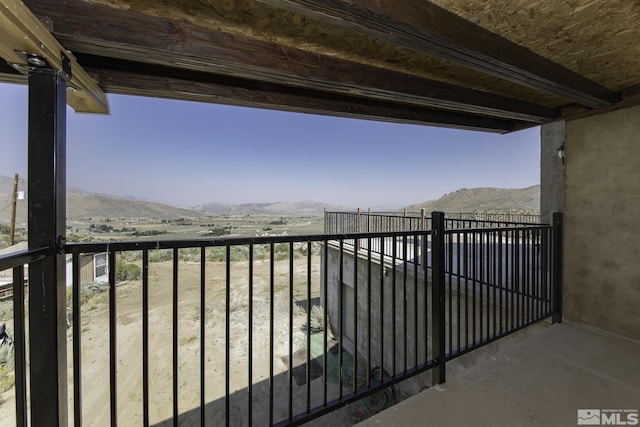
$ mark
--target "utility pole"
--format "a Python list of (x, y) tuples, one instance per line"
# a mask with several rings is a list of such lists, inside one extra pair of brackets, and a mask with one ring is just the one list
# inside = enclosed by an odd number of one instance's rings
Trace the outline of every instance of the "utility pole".
[(16, 218), (17, 196), (19, 177), (18, 173), (14, 173), (14, 183), (12, 197), (11, 223), (10, 234), (10, 245), (15, 245), (15, 234)]

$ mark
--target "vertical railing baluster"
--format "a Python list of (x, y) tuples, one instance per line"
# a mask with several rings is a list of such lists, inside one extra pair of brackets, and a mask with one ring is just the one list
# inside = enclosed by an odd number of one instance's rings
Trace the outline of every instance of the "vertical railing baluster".
[(543, 262), (543, 252), (542, 248), (545, 230), (540, 228), (538, 235), (537, 246), (536, 254), (537, 252), (537, 264), (536, 268), (537, 274), (536, 283), (537, 281), (538, 313), (538, 318), (541, 319), (544, 317), (544, 308), (542, 296), (543, 288), (543, 279), (544, 275)]
[[(461, 337), (461, 276), (461, 269), (460, 232), (456, 232), (456, 272), (457, 280), (456, 278), (457, 294), (457, 352), (462, 348)], [(466, 290), (465, 295), (466, 297)]]
[(274, 312), (275, 275), (274, 266), (274, 243), (270, 242), (270, 260), (269, 293), (269, 419), (269, 426), (273, 425), (274, 415), (274, 386), (273, 382), (274, 378)]
[(178, 384), (178, 357), (179, 352), (178, 345), (178, 283), (178, 274), (179, 252), (179, 248), (173, 248), (173, 279), (172, 283), (173, 303), (172, 333), (173, 343), (173, 355), (172, 359), (173, 377), (173, 423), (174, 427), (178, 427), (179, 417)]
[(484, 259), (485, 254), (484, 245), (484, 231), (479, 231), (479, 255), (478, 259), (479, 267), (479, 273), (480, 279), (478, 283), (479, 285), (479, 340), (482, 341), (483, 339), (483, 329), (484, 317), (483, 298), (484, 286), (483, 286), (485, 279), (484, 274), (485, 276)]
[(80, 427), (82, 424), (82, 397), (81, 356), (81, 294), (80, 271), (80, 254), (75, 250), (72, 255), (72, 323), (73, 345), (73, 360), (74, 418), (74, 427)]
[[(493, 258), (492, 259), (491, 231), (484, 232), (485, 238), (485, 278), (486, 306), (485, 336), (488, 340), (491, 336), (491, 313), (492, 303), (491, 297), (493, 280), (491, 263)], [(488, 223), (487, 227), (492, 227), (492, 225)]]
[(521, 287), (521, 292), (520, 296), (521, 300), (521, 310), (522, 308), (520, 326), (525, 324), (528, 320), (528, 267), (527, 261), (528, 253), (527, 230), (521, 230), (520, 265)]
[[(432, 334), (432, 327), (430, 324), (430, 320), (434, 316), (434, 312), (429, 315), (429, 310), (433, 303), (430, 304), (429, 298), (433, 296), (432, 292), (428, 292), (427, 286), (428, 278), (428, 269), (430, 268), (429, 257), (429, 247), (432, 246), (432, 240), (433, 236), (431, 232), (425, 234), (423, 249), (424, 256), (423, 275), (425, 282), (425, 317), (424, 315), (425, 323), (425, 337), (428, 338), (430, 333), (430, 340), (432, 341), (438, 338)], [(432, 349), (431, 356), (426, 358), (426, 362), (437, 359)], [(428, 354), (428, 342), (425, 342), (425, 354)], [(428, 222), (432, 224), (431, 217)]]
[(531, 268), (531, 230), (524, 230), (524, 247), (525, 255), (523, 261), (523, 268), (525, 275), (525, 295), (524, 297), (526, 302), (525, 309), (525, 322), (529, 322), (531, 319), (531, 282), (530, 278)]
[(324, 247), (323, 278), (324, 278), (323, 285), (323, 300), (324, 304), (323, 311), (323, 407), (327, 407), (327, 397), (328, 365), (327, 361), (328, 355), (328, 347), (327, 343), (328, 337), (328, 310), (329, 306), (328, 301), (328, 255), (329, 257), (328, 246), (329, 242), (325, 239), (323, 243)]
[(532, 232), (532, 259), (531, 263), (532, 273), (532, 296), (533, 300), (532, 309), (532, 317), (535, 319), (539, 319), (539, 313), (538, 306), (539, 308), (538, 277), (538, 253), (539, 231), (541, 231), (537, 229)]
[(344, 284), (344, 239), (341, 238), (339, 245), (339, 289), (337, 297), (338, 299), (338, 365), (339, 401), (342, 401), (343, 395), (343, 353), (344, 349), (343, 345), (344, 323), (343, 302)]
[(254, 282), (254, 244), (249, 245), (248, 286), (248, 427), (253, 426), (253, 322), (253, 317), (254, 311), (253, 304)]
[(516, 249), (517, 243), (515, 239), (515, 230), (512, 230), (510, 234), (511, 245), (510, 256), (510, 276), (511, 280), (510, 289), (511, 290), (510, 295), (510, 324), (507, 330), (515, 328), (515, 324), (516, 303), (516, 288), (517, 284), (516, 267)]
[(116, 313), (116, 259), (114, 250), (108, 250), (109, 266), (109, 336), (110, 380), (110, 422), (112, 427), (117, 426), (117, 366)]
[[(230, 427), (230, 311), (231, 303), (230, 299), (231, 285), (231, 245), (227, 244), (225, 247), (225, 326), (225, 426)], [(270, 399), (272, 394), (270, 393)]]
[(149, 257), (148, 250), (144, 249), (142, 255), (142, 339), (143, 391), (143, 426), (148, 427), (150, 422), (149, 415)]
[(469, 259), (468, 232), (463, 232), (463, 239), (464, 267), (464, 277), (465, 299), (464, 303), (465, 307), (465, 347), (469, 347), (469, 280)]
[(518, 243), (517, 247), (518, 255), (517, 257), (518, 261), (517, 263), (518, 273), (517, 275), (519, 283), (518, 282), (519, 297), (518, 302), (519, 306), (518, 313), (519, 311), (518, 326), (524, 325), (525, 317), (525, 301), (524, 297), (525, 293), (525, 273), (523, 264), (524, 254), (524, 232), (521, 232), (521, 230), (516, 230)]
[(538, 251), (539, 245), (539, 234), (540, 230), (537, 229), (532, 232), (532, 273), (532, 292), (533, 300), (532, 311), (532, 315), (535, 320), (539, 319), (539, 312), (538, 308), (539, 300), (539, 294), (538, 290), (539, 280), (539, 255)]
[(540, 320), (542, 317), (542, 295), (541, 291), (543, 270), (541, 270), (542, 262), (541, 255), (542, 257), (541, 246), (542, 236), (545, 230), (541, 229), (537, 231), (536, 240), (536, 265), (535, 269), (536, 273), (536, 295), (537, 299), (536, 310), (536, 317)]
[(383, 374), (384, 368), (384, 321), (385, 317), (384, 306), (384, 286), (385, 268), (384, 264), (385, 250), (385, 237), (380, 237), (381, 244), (380, 245), (380, 288), (379, 303), (380, 325), (380, 377), (379, 379), (382, 384), (384, 378)]
[[(311, 287), (312, 281), (311, 272), (312, 268), (311, 261), (311, 246), (310, 241), (307, 241), (307, 281), (306, 286), (307, 314), (307, 341), (306, 364), (306, 413), (309, 414), (311, 410), (311, 376), (310, 371), (311, 349), (311, 332), (310, 328), (311, 320)], [(293, 256), (293, 252), (291, 252), (291, 257)]]
[[(288, 418), (291, 423), (293, 416), (293, 327), (294, 285), (294, 281), (293, 242), (289, 242), (289, 312), (289, 329), (288, 352), (287, 381), (288, 383)], [(308, 338), (310, 332), (310, 323), (308, 319), (306, 333)], [(306, 370), (308, 375), (309, 368), (308, 362), (307, 363)], [(309, 312), (309, 305), (307, 302), (307, 312)]]
[(453, 292), (452, 288), (453, 284), (452, 276), (453, 272), (452, 264), (453, 258), (453, 234), (448, 234), (447, 241), (448, 239), (448, 245), (446, 253), (445, 267), (445, 274), (447, 274), (448, 280), (448, 295), (446, 296), (448, 300), (448, 317), (447, 315), (448, 323), (448, 346), (449, 354), (453, 354)]
[(432, 330), (432, 343), (434, 355), (437, 361), (437, 365), (432, 372), (432, 384), (437, 384), (444, 383), (446, 378), (445, 315), (445, 237), (444, 214), (441, 212), (433, 212), (432, 215), (432, 280)]
[(418, 307), (418, 258), (419, 236), (417, 233), (413, 235), (413, 243), (412, 247), (413, 257), (413, 273), (414, 277), (413, 284), (413, 292), (414, 308), (413, 312), (414, 324), (414, 337), (413, 341), (414, 345), (414, 362), (413, 366), (415, 369), (418, 365), (418, 356), (419, 352), (418, 339), (418, 328), (419, 324)]
[(26, 393), (27, 387), (26, 359), (25, 314), (24, 289), (25, 277), (24, 266), (14, 267), (12, 276), (13, 285), (14, 351), (15, 387), (16, 423), (16, 427), (27, 427), (27, 397)]
[(550, 313), (549, 297), (550, 293), (548, 288), (549, 286), (551, 270), (552, 265), (550, 261), (550, 247), (552, 240), (551, 238), (552, 234), (552, 229), (545, 229), (543, 233), (542, 250), (542, 268), (543, 272), (542, 283), (542, 287), (543, 309), (545, 316), (549, 315)]
[[(491, 265), (492, 259), (492, 250), (491, 239), (492, 233), (488, 231), (484, 233), (485, 235), (485, 276), (486, 306), (485, 338), (489, 339), (491, 336), (491, 309), (493, 305), (491, 301), (492, 284), (494, 284), (492, 274), (492, 269)], [(487, 226), (491, 228), (491, 225)]]
[(392, 378), (395, 378), (397, 373), (396, 364), (397, 355), (396, 336), (396, 325), (397, 321), (396, 316), (396, 294), (397, 290), (396, 281), (396, 274), (397, 244), (396, 237), (394, 234), (392, 237), (392, 280), (391, 291), (392, 321), (392, 325), (391, 330), (392, 334), (392, 375), (391, 373)]
[(201, 424), (204, 424), (206, 417), (206, 395), (205, 380), (206, 376), (205, 371), (205, 355), (206, 332), (205, 328), (206, 324), (206, 247), (202, 246), (200, 249), (200, 409), (200, 416)]
[(408, 334), (407, 319), (408, 321), (407, 310), (408, 306), (407, 301), (407, 281), (408, 257), (407, 248), (408, 250), (407, 241), (407, 235), (403, 235), (403, 240), (402, 256), (403, 262), (403, 326), (404, 366), (403, 372), (406, 375), (408, 364), (408, 339), (407, 332)]
[(353, 384), (353, 394), (356, 394), (358, 389), (357, 375), (358, 369), (358, 306), (359, 308), (358, 299), (358, 260), (359, 256), (357, 252), (360, 247), (360, 239), (356, 238), (354, 247), (358, 249), (354, 254), (354, 268), (353, 266), (354, 273), (353, 277), (354, 295), (353, 315), (354, 327), (354, 332), (353, 367), (352, 378)]
[(497, 267), (498, 263), (497, 256), (497, 231), (492, 232), (492, 276), (493, 302), (493, 337), (497, 336), (497, 290), (498, 286), (497, 279)]
[(504, 297), (506, 287), (504, 281), (503, 283), (504, 278), (503, 271), (504, 263), (503, 257), (506, 252), (503, 251), (503, 232), (499, 230), (498, 235), (498, 275), (499, 297), (500, 315), (499, 326), (500, 324), (499, 331), (501, 334), (504, 330), (504, 320), (505, 316)]
[(371, 309), (372, 275), (372, 268), (371, 270), (372, 262), (371, 237), (367, 237), (367, 242), (367, 314), (367, 383), (366, 385), (369, 390), (371, 387), (371, 380), (369, 374), (371, 370), (371, 356), (372, 358), (371, 349), (371, 336), (372, 332), (371, 323)]
[(478, 250), (477, 243), (477, 235), (474, 230), (471, 235), (472, 239), (472, 256), (471, 260), (472, 264), (472, 343), (474, 347), (477, 342), (476, 336), (477, 314), (477, 300), (476, 296), (477, 280), (477, 254)]

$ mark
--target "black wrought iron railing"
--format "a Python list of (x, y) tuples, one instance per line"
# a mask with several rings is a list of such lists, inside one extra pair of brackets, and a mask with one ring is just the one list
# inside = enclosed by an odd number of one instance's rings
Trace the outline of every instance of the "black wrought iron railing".
[(423, 230), (430, 229), (430, 217), (420, 213), (392, 212), (327, 212), (324, 213), (324, 229), (325, 233), (346, 233), (369, 232), (406, 231)]
[[(403, 381), (418, 381), (425, 387), (445, 380), (446, 362), (535, 322), (560, 312), (559, 240), (562, 228), (557, 225), (526, 225), (446, 230), (444, 216), (433, 216), (430, 229), (314, 235), (178, 241), (66, 244), (71, 272), (69, 284), (71, 343), (69, 388), (73, 390), (69, 413), (76, 427), (109, 418), (111, 425), (298, 425), (348, 405), (352, 421), (394, 403)], [(37, 262), (49, 252), (44, 250), (0, 258), (0, 270), (14, 269), (16, 343), (24, 340), (24, 300), (21, 293), (25, 264)], [(25, 349), (16, 347), (16, 418), (18, 425), (26, 425), (27, 403)], [(109, 279), (103, 284), (82, 281), (92, 255), (107, 253)]]
[[(424, 230), (431, 228), (431, 216), (425, 212), (410, 212), (406, 211), (390, 212), (357, 211), (353, 212), (325, 211), (324, 216), (324, 233), (345, 233), (368, 232), (401, 231)], [(465, 213), (445, 213), (445, 225), (448, 229), (463, 228), (477, 228), (534, 225), (540, 224), (540, 215), (517, 214)]]
[[(15, 410), (15, 417), (5, 416), (9, 423), (13, 417), (17, 426), (27, 426), (27, 407), (28, 403), (27, 396), (27, 381), (28, 377), (27, 358), (26, 323), (25, 290), (25, 266), (32, 265), (42, 261), (50, 251), (47, 247), (36, 250), (27, 250), (19, 251), (9, 255), (0, 256), (0, 272), (11, 271), (12, 297), (12, 339), (7, 334), (0, 339), (4, 345), (12, 347), (13, 355), (5, 360), (5, 364), (10, 364), (12, 358), (13, 366), (4, 367), (9, 369), (13, 368), (14, 392), (13, 398), (15, 403), (13, 407), (2, 409), (10, 413)], [(10, 373), (5, 380), (11, 378)], [(4, 349), (6, 353), (12, 351)]]

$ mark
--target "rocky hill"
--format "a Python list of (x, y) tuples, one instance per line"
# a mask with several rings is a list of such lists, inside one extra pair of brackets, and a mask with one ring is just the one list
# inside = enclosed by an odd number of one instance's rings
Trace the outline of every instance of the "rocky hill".
[(453, 213), (464, 212), (505, 213), (539, 214), (540, 202), (540, 186), (536, 185), (522, 189), (490, 188), (491, 187), (469, 189), (465, 188), (444, 195), (440, 199), (407, 206), (407, 211), (418, 211), (424, 208), (427, 212), (440, 211)]
[[(179, 208), (160, 203), (121, 197), (86, 192), (74, 187), (67, 187), (67, 219), (80, 219), (92, 217), (107, 218), (129, 218), (148, 219), (153, 218), (168, 219), (184, 217), (189, 217), (193, 218), (207, 216), (202, 212)], [(0, 175), (0, 223), (8, 222), (11, 214), (11, 205), (13, 185), (13, 178)], [(27, 210), (26, 201), (18, 201), (17, 208), (17, 223), (26, 223)], [(26, 183), (23, 183), (21, 189), (26, 189)]]

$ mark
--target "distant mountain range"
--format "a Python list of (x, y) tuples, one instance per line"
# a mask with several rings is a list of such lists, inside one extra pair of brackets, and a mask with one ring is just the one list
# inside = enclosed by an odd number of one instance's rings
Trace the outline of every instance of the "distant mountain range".
[(343, 206), (327, 205), (320, 202), (310, 201), (299, 201), (297, 202), (254, 203), (232, 205), (234, 204), (213, 203), (196, 206), (191, 208), (198, 211), (214, 213), (241, 214), (319, 214), (323, 212), (325, 208), (328, 210), (354, 210), (354, 208), (348, 208)]
[[(288, 214), (317, 215), (322, 213), (326, 206), (328, 210), (351, 211), (356, 208), (324, 204), (320, 202), (309, 201), (238, 204), (210, 203), (186, 209), (155, 202), (132, 198), (85, 192), (77, 188), (69, 187), (67, 197), (67, 215), (68, 219), (99, 218), (156, 218), (165, 219), (185, 217), (197, 218), (214, 214), (247, 215), (261, 214), (268, 215)], [(501, 212), (516, 211), (522, 213), (537, 213), (539, 209), (540, 185), (521, 189), (509, 189), (487, 188), (461, 189), (446, 195), (437, 200), (407, 206), (408, 211), (418, 211), (423, 208), (428, 212), (439, 210), (446, 212)], [(13, 178), (0, 176), (0, 221), (6, 221), (10, 219), (11, 196), (13, 185)], [(18, 206), (18, 221), (22, 222), (26, 221), (26, 203), (20, 202)], [(392, 210), (378, 207), (371, 210)]]
[[(195, 218), (208, 216), (212, 214), (246, 215), (251, 214), (279, 215), (296, 214), (321, 215), (325, 207), (331, 210), (355, 210), (351, 208), (325, 204), (320, 202), (310, 201), (263, 203), (234, 204), (212, 203), (197, 206), (190, 208), (181, 208), (156, 202), (129, 197), (121, 197), (103, 194), (86, 192), (74, 187), (67, 187), (67, 215), (68, 219), (99, 218), (132, 218), (145, 219), (156, 218), (165, 219), (185, 217)], [(13, 189), (13, 178), (0, 175), (0, 222), (9, 220), (11, 209), (11, 193)], [(17, 212), (18, 221), (26, 222), (26, 203), (20, 201)]]

